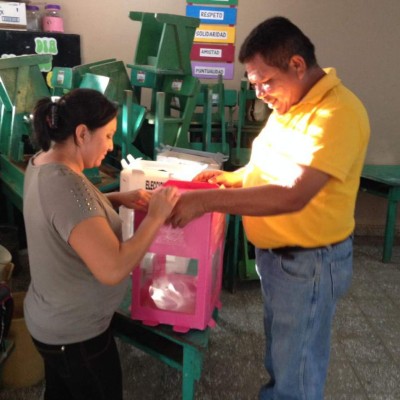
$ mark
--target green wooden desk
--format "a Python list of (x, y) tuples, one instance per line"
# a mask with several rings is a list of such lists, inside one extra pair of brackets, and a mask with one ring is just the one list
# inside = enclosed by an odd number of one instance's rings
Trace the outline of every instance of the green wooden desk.
[(385, 263), (390, 261), (392, 256), (392, 249), (394, 241), (397, 213), (397, 206), (400, 199), (400, 165), (365, 165), (363, 169), (360, 181), (360, 190), (371, 194), (386, 198), (388, 200), (385, 231), (384, 238), (384, 244), (382, 260)]
[[(199, 380), (201, 375), (203, 358), (203, 353), (207, 350), (210, 333), (210, 327), (203, 331), (194, 329), (184, 334), (180, 333), (174, 332), (171, 326), (164, 325), (160, 325), (153, 327), (144, 325), (139, 321), (132, 320), (130, 317), (129, 308), (131, 300), (131, 291), (129, 289), (125, 298), (113, 320), (113, 326), (116, 336), (122, 340), (133, 345), (170, 366), (182, 371), (182, 400), (190, 400), (194, 399), (195, 387), (195, 381)], [(216, 309), (213, 316), (216, 321), (219, 313)]]

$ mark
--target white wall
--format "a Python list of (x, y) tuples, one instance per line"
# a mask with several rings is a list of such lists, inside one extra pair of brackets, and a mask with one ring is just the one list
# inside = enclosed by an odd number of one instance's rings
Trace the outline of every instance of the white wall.
[[(253, 26), (270, 16), (281, 15), (288, 17), (309, 36), (316, 46), (317, 57), (321, 66), (332, 66), (337, 68), (338, 74), (346, 85), (361, 98), (368, 110), (371, 122), (372, 132), (367, 158), (367, 163), (380, 164), (400, 164), (399, 100), (400, 80), (397, 76), (400, 63), (400, 25), (398, 21), (400, 14), (400, 0), (239, 0), (236, 44), (238, 48)], [(141, 24), (128, 18), (129, 11), (155, 12), (185, 15), (186, 0), (101, 0), (59, 0), (64, 17), (66, 32), (81, 34), (83, 64), (108, 58), (117, 58), (127, 63), (133, 60), (136, 43)], [(357, 212), (359, 223), (380, 226), (384, 225), (385, 202), (367, 195), (360, 195)], [(227, 87), (238, 88), (244, 69), (238, 62), (235, 67), (235, 76), (233, 81), (227, 81)], [(374, 213), (370, 212), (372, 206)]]

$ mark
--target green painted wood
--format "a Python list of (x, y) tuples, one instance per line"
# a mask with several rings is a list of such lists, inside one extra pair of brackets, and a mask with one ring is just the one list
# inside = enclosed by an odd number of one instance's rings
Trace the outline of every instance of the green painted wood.
[(0, 174), (1, 190), (7, 200), (20, 211), (22, 212), (23, 196), (24, 170), (24, 165), (22, 164), (18, 165), (10, 161), (7, 155), (3, 154), (0, 154)]
[(390, 262), (392, 257), (392, 251), (395, 235), (398, 203), (400, 199), (400, 165), (365, 165), (363, 168), (360, 180), (360, 189), (361, 191), (387, 199), (386, 225), (385, 226), (384, 241), (382, 259), (383, 262)]
[(363, 167), (362, 176), (364, 178), (371, 179), (377, 182), (380, 182), (392, 186), (400, 186), (400, 165), (368, 165), (368, 164)]
[[(1, 129), (1, 140), (3, 151), (13, 160), (17, 162), (23, 161), (24, 155), (24, 136), (31, 136), (31, 130), (29, 116), (36, 103), (39, 99), (51, 95), (42, 74), (39, 69), (39, 65), (51, 61), (52, 57), (49, 55), (33, 55), (31, 56), (20, 56), (4, 59), (0, 59), (0, 76), (2, 83), (0, 93), (0, 99), (4, 106), (11, 101), (12, 107), (2, 108)], [(4, 143), (7, 143), (7, 147), (4, 151)]]
[(133, 11), (129, 13), (129, 18), (142, 24), (138, 40), (133, 64), (137, 67), (140, 66), (144, 70), (151, 71), (164, 74), (173, 71), (174, 74), (191, 74), (190, 53), (196, 29), (200, 23), (200, 19), (177, 15), (157, 13), (149, 13)]
[(238, 113), (237, 122), (236, 143), (232, 149), (231, 162), (236, 167), (246, 165), (250, 158), (252, 139), (260, 132), (266, 121), (250, 121), (247, 116), (248, 106), (248, 101), (252, 101), (256, 99), (256, 95), (255, 90), (251, 89), (247, 78), (242, 78), (240, 88), (238, 95)]
[(79, 65), (72, 68), (73, 77), (73, 81), (72, 86), (75, 88), (79, 87), (80, 84), (83, 78), (86, 73), (91, 72), (91, 68), (108, 63), (112, 62), (117, 60), (114, 58), (109, 58), (111, 59), (106, 59), (90, 63), (84, 64)]
[[(132, 320), (130, 316), (129, 308), (131, 304), (131, 285), (113, 320), (113, 325), (116, 335), (126, 342), (138, 348), (170, 366), (182, 372), (182, 400), (193, 400), (195, 393), (195, 382), (200, 379), (203, 365), (203, 354), (207, 349), (211, 330), (208, 328), (204, 330), (190, 330), (186, 333), (178, 333), (174, 331), (172, 327), (167, 325), (147, 326), (138, 321)], [(215, 310), (213, 317), (216, 321), (219, 314)]]
[(122, 107), (121, 146), (121, 158), (126, 159), (127, 155), (129, 154), (136, 158), (141, 158), (145, 159), (149, 158), (134, 145), (136, 139), (144, 121), (146, 113), (146, 108), (134, 102), (133, 92), (130, 90), (125, 90), (125, 100)]
[(225, 246), (225, 252), (226, 256), (224, 264), (224, 283), (226, 288), (232, 292), (235, 291), (237, 280), (254, 280), (259, 279), (255, 266), (256, 264), (255, 260), (254, 247), (248, 240), (245, 233), (242, 222), (242, 217), (238, 215), (231, 215), (230, 220), (228, 225), (227, 238)]
[(190, 75), (182, 76), (168, 76), (164, 77), (161, 91), (156, 93), (156, 104), (154, 112), (147, 112), (146, 119), (150, 125), (154, 125), (152, 145), (146, 152), (151, 158), (155, 158), (155, 150), (162, 145), (169, 145), (174, 147), (189, 148), (189, 143), (188, 132), (196, 104), (196, 99), (200, 89), (200, 81), (196, 78)]
[[(228, 137), (228, 130), (233, 128), (233, 110), (237, 103), (237, 91), (225, 89), (222, 76), (221, 75), (216, 83), (202, 84), (196, 100), (196, 108), (193, 114), (190, 129), (191, 134), (193, 141), (191, 146), (197, 142), (201, 142), (200, 150), (215, 153), (229, 154)], [(228, 109), (228, 121), (225, 115), (226, 109)]]

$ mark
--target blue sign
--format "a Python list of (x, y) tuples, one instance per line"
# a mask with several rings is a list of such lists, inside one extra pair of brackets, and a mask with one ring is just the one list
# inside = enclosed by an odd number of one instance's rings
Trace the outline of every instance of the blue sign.
[(235, 25), (237, 17), (237, 8), (225, 7), (210, 7), (200, 6), (186, 5), (186, 16), (192, 17), (199, 18), (202, 24), (208, 24), (231, 25)]

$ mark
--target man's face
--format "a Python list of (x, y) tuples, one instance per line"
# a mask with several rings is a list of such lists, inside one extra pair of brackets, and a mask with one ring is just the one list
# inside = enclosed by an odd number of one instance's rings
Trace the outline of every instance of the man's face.
[(279, 114), (285, 114), (289, 110), (291, 106), (299, 102), (303, 94), (302, 80), (297, 71), (295, 64), (291, 60), (287, 71), (282, 71), (276, 67), (268, 66), (258, 53), (252, 60), (248, 61), (245, 65), (249, 82), (254, 85), (257, 97), (264, 101), (270, 108), (275, 110)]

